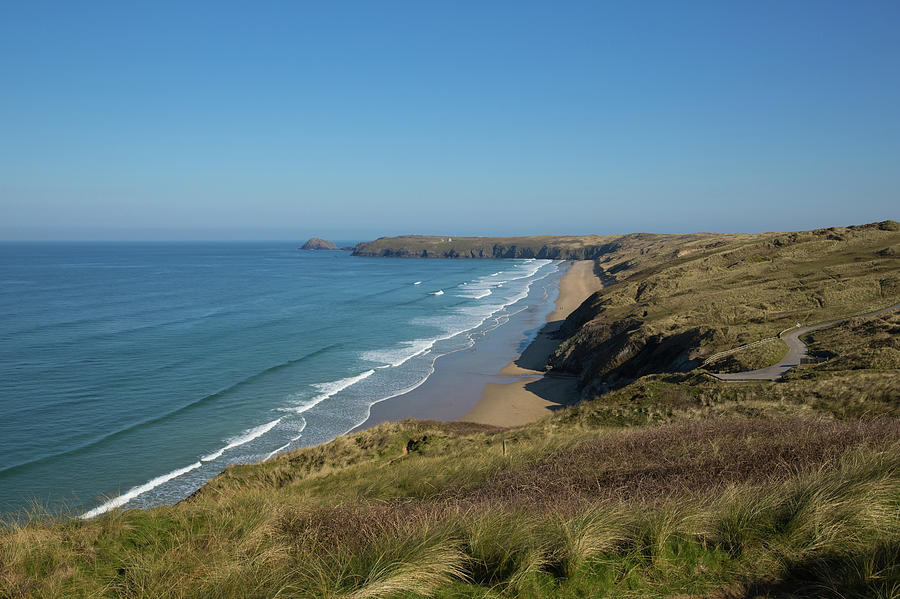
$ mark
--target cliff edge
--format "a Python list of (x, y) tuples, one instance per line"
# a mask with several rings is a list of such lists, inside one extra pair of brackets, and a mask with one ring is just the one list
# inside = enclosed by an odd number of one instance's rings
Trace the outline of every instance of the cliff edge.
[(594, 259), (610, 250), (619, 236), (532, 236), (510, 237), (448, 237), (417, 235), (385, 237), (373, 241), (360, 243), (354, 249), (353, 255), (375, 257), (455, 258), (511, 258), (526, 259), (531, 258), (573, 260)]

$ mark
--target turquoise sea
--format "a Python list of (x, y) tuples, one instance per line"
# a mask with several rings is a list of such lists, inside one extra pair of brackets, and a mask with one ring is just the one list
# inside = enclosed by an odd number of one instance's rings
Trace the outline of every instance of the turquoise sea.
[(469, 347), (522, 311), (549, 310), (560, 271), (559, 262), (543, 260), (431, 260), (358, 258), (345, 251), (300, 251), (291, 243), (0, 243), (0, 515), (11, 516), (34, 502), (74, 515), (95, 515), (116, 506), (145, 507), (181, 500), (230, 464), (257, 461), (294, 448), (327, 441), (365, 422), (372, 404), (413, 390), (432, 374), (438, 357)]

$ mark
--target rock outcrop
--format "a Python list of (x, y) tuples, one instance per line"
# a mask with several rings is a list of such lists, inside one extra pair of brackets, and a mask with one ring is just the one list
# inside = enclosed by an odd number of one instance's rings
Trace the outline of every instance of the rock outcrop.
[(338, 246), (332, 242), (324, 239), (312, 237), (299, 249), (306, 250), (339, 250)]

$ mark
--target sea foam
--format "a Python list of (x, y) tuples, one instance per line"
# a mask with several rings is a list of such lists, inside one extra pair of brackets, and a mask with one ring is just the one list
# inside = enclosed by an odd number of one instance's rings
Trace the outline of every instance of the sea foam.
[(198, 461), (188, 466), (152, 479), (142, 485), (134, 487), (125, 493), (81, 515), (80, 519), (88, 519), (93, 518), (115, 508), (122, 506), (138, 496), (147, 492), (158, 486), (163, 484), (186, 473), (201, 467), (202, 463)]
[[(557, 269), (550, 269), (542, 276), (540, 270), (554, 261), (547, 260), (521, 262), (511, 269), (488, 274), (471, 281), (459, 283), (452, 295), (468, 300), (463, 305), (449, 306), (442, 316), (413, 318), (409, 324), (421, 323), (439, 327), (443, 333), (433, 338), (402, 341), (392, 347), (364, 352), (357, 355), (365, 361), (383, 364), (354, 376), (311, 385), (315, 395), (292, 406), (278, 409), (300, 414), (371, 376), (379, 369), (400, 367), (413, 358), (435, 349), (435, 353), (423, 372), (403, 388), (382, 389), (383, 379), (378, 379), (374, 386), (379, 389), (366, 402), (366, 415), (368, 416), (371, 405), (410, 391), (425, 382), (434, 371), (434, 359), (448, 351), (456, 351), (440, 344), (436, 350), (434, 344), (482, 327), (492, 316), (498, 318), (497, 325), (502, 324), (503, 310), (527, 297), (534, 282), (546, 277)], [(123, 494), (84, 514), (82, 518), (90, 518), (126, 504), (135, 498), (169, 481), (201, 467), (202, 463), (215, 460), (228, 451), (257, 439), (277, 426), (284, 419), (280, 418), (249, 429), (227, 441), (223, 447), (186, 467), (155, 478)], [(264, 459), (269, 459), (291, 447), (302, 435), (296, 434), (279, 446), (266, 454)], [(444, 295), (444, 289), (431, 292), (432, 295)], [(305, 419), (298, 433), (307, 426)], [(359, 393), (368, 394), (368, 386)], [(419, 285), (423, 281), (416, 281), (412, 285)], [(508, 289), (500, 289), (509, 282)]]
[(269, 459), (288, 447), (290, 446), (291, 442), (290, 440), (289, 442), (274, 450), (268, 454), (267, 455), (263, 460), (264, 461), (268, 460)]
[(302, 402), (292, 407), (291, 410), (297, 413), (303, 413), (327, 399), (355, 384), (367, 378), (376, 372), (373, 368), (358, 375), (324, 383), (318, 383), (311, 386), (319, 392), (319, 394), (308, 400)]
[(213, 453), (201, 458), (201, 462), (208, 462), (216, 459), (222, 455), (227, 451), (245, 444), (263, 435), (268, 432), (283, 420), (280, 418), (247, 430), (240, 435), (228, 440), (227, 445)]
[[(416, 319), (413, 323), (441, 327), (446, 333), (437, 340), (445, 340), (476, 329), (482, 325), (495, 314), (527, 297), (533, 283), (550, 275), (553, 271), (549, 270), (542, 276), (536, 276), (543, 267), (554, 262), (550, 260), (542, 260), (523, 264), (519, 270), (523, 272), (518, 276), (512, 276), (501, 283), (509, 283), (529, 278), (512, 297), (498, 297), (492, 302), (460, 306), (453, 309), (453, 313), (439, 316)], [(481, 287), (483, 293), (484, 287), (498, 289), (500, 282), (490, 281), (493, 274), (473, 282), (467, 289), (477, 291)], [(470, 297), (474, 299), (475, 292), (470, 295), (460, 293), (460, 297)]]
[(396, 367), (401, 365), (414, 357), (422, 354), (431, 349), (437, 338), (432, 339), (419, 339), (401, 342), (399, 347), (366, 351), (361, 353), (360, 357), (367, 361), (384, 364), (378, 368)]

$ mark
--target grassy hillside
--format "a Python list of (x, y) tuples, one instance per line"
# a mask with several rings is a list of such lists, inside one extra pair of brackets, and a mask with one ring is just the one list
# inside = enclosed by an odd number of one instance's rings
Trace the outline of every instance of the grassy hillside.
[(90, 521), (36, 518), (0, 531), (0, 597), (622, 597), (897, 597), (900, 593), (900, 318), (896, 313), (853, 320), (809, 334), (807, 341), (820, 362), (802, 366), (781, 382), (724, 384), (691, 365), (696, 358), (738, 342), (767, 336), (799, 319), (820, 319), (897, 302), (897, 259), (878, 253), (900, 243), (896, 223), (806, 233), (751, 236), (629, 236), (598, 260), (597, 268), (611, 284), (589, 300), (566, 323), (566, 339), (554, 359), (556, 368), (569, 368), (581, 376), (585, 401), (523, 428), (503, 429), (466, 423), (392, 422), (319, 446), (293, 451), (260, 464), (231, 467), (188, 500), (175, 506), (111, 513)]
[(715, 360), (705, 365), (709, 370), (718, 373), (739, 372), (758, 369), (777, 363), (789, 350), (788, 345), (778, 338), (772, 338), (757, 345), (751, 346)]
[[(603, 255), (596, 263), (610, 284), (587, 301), (568, 318), (562, 329), (566, 339), (551, 360), (553, 368), (578, 375), (586, 397), (627, 383), (645, 374), (691, 370), (714, 353), (775, 335), (798, 322), (815, 323), (889, 306), (900, 301), (900, 262), (894, 252), (900, 248), (900, 224), (888, 221), (869, 225), (792, 233), (778, 233), (723, 238), (714, 243), (685, 245), (676, 240), (659, 242), (628, 253), (619, 251)], [(763, 367), (767, 360), (777, 361), (779, 349), (777, 344), (763, 356), (750, 355), (746, 366)], [(748, 358), (735, 354), (733, 361)]]
[[(668, 425), (633, 428), (612, 427), (587, 404), (533, 426), (507, 431), (423, 422), (393, 423), (254, 466), (233, 468), (192, 499), (172, 507), (114, 513), (92, 521), (40, 522), (10, 528), (0, 538), (0, 592), (3, 596), (88, 597), (419, 597), (578, 597), (590, 593), (627, 597), (717, 593), (721, 596), (781, 595), (784, 590), (806, 597), (894, 596), (900, 580), (900, 425), (897, 420), (837, 420), (795, 415), (803, 409), (773, 405), (750, 418), (719, 404), (728, 416), (697, 420), (667, 397)], [(768, 399), (748, 393), (737, 404), (770, 404)], [(507, 456), (501, 453), (501, 439), (507, 439)]]

